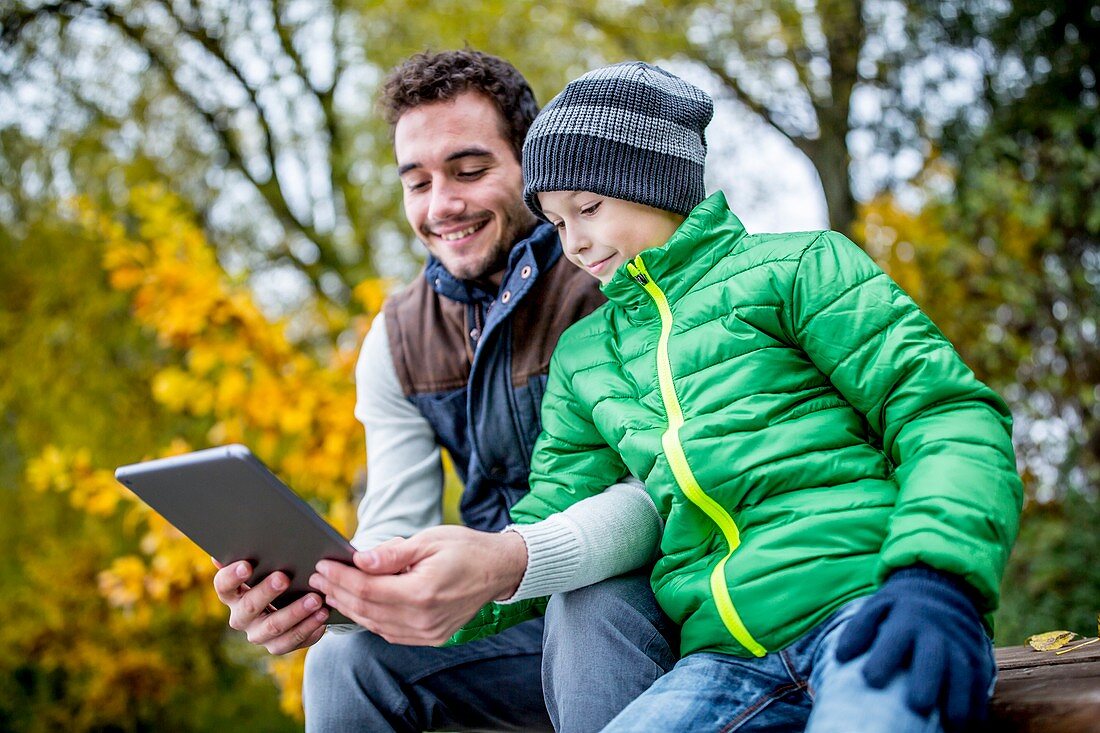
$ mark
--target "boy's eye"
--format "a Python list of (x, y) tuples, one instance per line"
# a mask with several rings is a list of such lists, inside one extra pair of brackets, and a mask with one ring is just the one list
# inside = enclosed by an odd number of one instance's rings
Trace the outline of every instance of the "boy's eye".
[(598, 201), (590, 205), (580, 209), (580, 213), (583, 215), (590, 216), (594, 214), (600, 208), (601, 202)]
[(565, 229), (565, 221), (558, 221), (556, 222), (551, 222), (552, 226), (557, 230), (561, 231)]

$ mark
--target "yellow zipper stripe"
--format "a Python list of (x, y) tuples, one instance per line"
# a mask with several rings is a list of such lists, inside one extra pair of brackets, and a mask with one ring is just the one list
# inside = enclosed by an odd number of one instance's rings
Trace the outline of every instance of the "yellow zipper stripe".
[(727, 561), (740, 544), (739, 531), (732, 517), (713, 499), (702, 490), (688, 464), (679, 435), (679, 430), (684, 424), (684, 417), (675, 390), (668, 350), (673, 318), (669, 304), (663, 292), (648, 273), (640, 255), (627, 264), (628, 272), (654, 300), (660, 314), (662, 325), (657, 351), (657, 364), (659, 384), (669, 423), (668, 428), (662, 437), (662, 445), (676, 481), (687, 498), (704, 512), (719, 528), (728, 544), (728, 552), (711, 573), (710, 586), (720, 617), (731, 635), (743, 646), (758, 658), (764, 656), (768, 651), (752, 637), (733, 605), (727, 585), (724, 570)]

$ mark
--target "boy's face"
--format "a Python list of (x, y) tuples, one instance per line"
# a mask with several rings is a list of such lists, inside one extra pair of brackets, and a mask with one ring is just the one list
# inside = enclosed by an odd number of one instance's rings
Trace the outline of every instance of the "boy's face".
[(404, 113), (394, 127), (394, 148), (403, 188), (403, 202), (407, 220), (432, 254), (457, 278), (498, 282), (512, 246), (537, 223), (523, 202), (521, 166), (502, 130), (504, 126), (500, 114), (488, 98), (476, 92), (466, 92), (450, 101), (423, 104)]
[(588, 192), (570, 191), (554, 191), (538, 193), (539, 203), (547, 219), (557, 228), (566, 257), (574, 264), (604, 283), (608, 282), (618, 268), (644, 250), (663, 245), (683, 221), (683, 216), (636, 203)]

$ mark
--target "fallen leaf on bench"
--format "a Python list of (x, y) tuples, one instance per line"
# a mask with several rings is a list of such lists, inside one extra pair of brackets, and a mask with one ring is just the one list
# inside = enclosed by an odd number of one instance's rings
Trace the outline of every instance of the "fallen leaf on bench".
[(1063, 630), (1056, 630), (1033, 635), (1027, 638), (1026, 643), (1034, 649), (1038, 651), (1049, 651), (1059, 649), (1065, 646), (1080, 636), (1076, 632)]
[(1088, 646), (1095, 643), (1100, 640), (1100, 638), (1093, 638), (1077, 645), (1072, 647), (1065, 648), (1055, 652), (1056, 655), (1061, 655), (1070, 652), (1074, 651), (1083, 647)]

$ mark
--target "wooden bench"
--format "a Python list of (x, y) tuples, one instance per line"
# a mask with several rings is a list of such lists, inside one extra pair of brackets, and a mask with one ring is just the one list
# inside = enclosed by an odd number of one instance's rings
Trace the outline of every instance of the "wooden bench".
[(1028, 647), (1010, 647), (996, 650), (999, 675), (990, 710), (990, 721), (981, 730), (985, 733), (1100, 733), (1100, 642), (1062, 655), (1051, 652), (1038, 652)]

